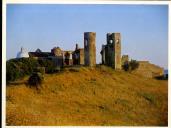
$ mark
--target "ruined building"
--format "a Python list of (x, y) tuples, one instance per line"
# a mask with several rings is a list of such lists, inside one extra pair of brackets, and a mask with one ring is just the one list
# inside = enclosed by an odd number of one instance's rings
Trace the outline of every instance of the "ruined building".
[[(59, 67), (66, 66), (79, 65), (84, 64), (84, 56), (83, 58), (84, 54), (82, 55), (83, 52), (81, 52), (85, 50), (81, 49), (78, 49), (74, 51), (64, 51), (58, 47), (53, 47), (55, 48), (51, 49), (51, 52), (43, 52), (39, 49), (38, 49), (34, 52), (29, 52), (29, 57), (31, 57), (37, 59), (45, 59), (52, 60), (56, 66), (61, 66)], [(77, 53), (78, 58), (78, 62), (77, 63), (73, 63), (76, 62), (75, 53)]]
[[(78, 44), (77, 43), (74, 51), (70, 50), (69, 51), (65, 51), (58, 47), (56, 47), (52, 48), (50, 52), (43, 52), (39, 49), (38, 49), (34, 52), (27, 52), (22, 47), (21, 50), (17, 55), (17, 59), (18, 58), (26, 57), (24, 58), (31, 57), (37, 59), (47, 59), (52, 61), (57, 66), (63, 67), (64, 66), (82, 65), (89, 66), (91, 67), (96, 66), (96, 33), (94, 32), (85, 32), (84, 35), (84, 48), (79, 48)], [(101, 55), (102, 57), (102, 64), (109, 66), (117, 70), (118, 69), (120, 70), (124, 64), (129, 64), (129, 56), (127, 55), (123, 55), (121, 59), (121, 37), (120, 33), (107, 33), (107, 41), (106, 45), (102, 45)], [(140, 74), (145, 77), (151, 77), (149, 78), (160, 76), (164, 74), (164, 69), (156, 65), (152, 64), (147, 61), (138, 61), (139, 65), (139, 66), (135, 71), (135, 72)]]
[(52, 60), (56, 66), (63, 66), (64, 65), (64, 61), (65, 61), (63, 57), (63, 51), (58, 47), (53, 47), (55, 48), (51, 49), (51, 52), (43, 52), (39, 49), (38, 49), (34, 52), (29, 52), (29, 57), (37, 59), (45, 59)]
[(50, 54), (49, 52), (50, 56), (48, 56), (48, 59), (53, 61), (54, 62), (56, 66), (60, 66), (58, 65), (63, 66), (64, 65), (63, 52), (59, 47), (53, 47), (55, 48), (51, 49), (51, 53)]
[(154, 64), (152, 64), (148, 61), (138, 61), (139, 65), (138, 69), (135, 70), (135, 72), (145, 77), (152, 78), (153, 78), (164, 75), (164, 68), (162, 68)]
[(84, 49), (83, 48), (79, 48), (77, 43), (76, 46), (75, 50), (72, 54), (73, 61), (73, 65), (84, 65)]
[(72, 57), (73, 51), (69, 50), (71, 51), (63, 51), (63, 54), (64, 66), (67, 65), (73, 65), (73, 61)]
[(92, 67), (96, 65), (96, 33), (92, 32), (85, 32), (84, 35), (84, 62), (86, 66), (88, 66)]
[(102, 64), (112, 67), (115, 69), (121, 69), (121, 37), (120, 33), (107, 33), (107, 43), (106, 45), (102, 45), (101, 55), (102, 57)]
[(85, 32), (84, 35), (84, 48), (79, 48), (77, 43), (74, 51), (64, 51), (59, 48), (60, 47), (53, 47), (55, 48), (51, 49), (51, 52), (43, 52), (39, 49), (38, 49), (34, 52), (29, 52), (29, 57), (32, 57), (36, 59), (45, 59), (52, 60), (55, 64), (57, 66), (67, 66), (78, 65), (82, 65), (91, 66), (91, 67), (96, 65), (96, 45), (95, 47), (96, 39), (96, 33), (92, 32)]
[(129, 56), (127, 55), (122, 55), (122, 60), (121, 58), (122, 67), (124, 64), (128, 64), (129, 60)]
[[(164, 75), (164, 68), (158, 66), (149, 62), (150, 61), (137, 61), (139, 65), (138, 67), (134, 72), (141, 75), (142, 76), (149, 78), (153, 78)], [(127, 55), (123, 55), (122, 58), (122, 66), (125, 64), (129, 64), (130, 60), (129, 62), (129, 56)]]
[[(138, 67), (134, 72), (141, 75), (141, 76), (149, 78), (153, 78), (158, 77), (164, 75), (164, 68), (158, 66), (149, 62), (150, 61), (137, 61), (139, 65)], [(123, 55), (122, 58), (122, 66), (125, 64), (129, 64), (130, 60), (129, 62), (129, 56), (127, 55)]]

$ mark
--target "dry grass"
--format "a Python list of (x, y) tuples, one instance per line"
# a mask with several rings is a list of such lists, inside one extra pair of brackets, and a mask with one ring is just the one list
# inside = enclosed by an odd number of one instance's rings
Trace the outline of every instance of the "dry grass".
[(66, 71), (62, 73), (49, 75), (45, 75), (45, 80), (42, 88), (38, 91), (32, 88), (28, 88), (25, 84), (27, 77), (25, 79), (11, 83), (13, 85), (7, 87), (7, 120), (6, 118), (7, 125), (77, 125), (120, 125), (128, 126), (132, 125), (141, 126), (167, 126), (168, 98), (168, 81), (161, 81), (152, 79), (144, 78), (135, 74), (132, 74), (120, 71), (114, 71), (110, 68), (102, 66), (95, 69), (92, 69), (83, 67), (79, 69), (66, 70)]

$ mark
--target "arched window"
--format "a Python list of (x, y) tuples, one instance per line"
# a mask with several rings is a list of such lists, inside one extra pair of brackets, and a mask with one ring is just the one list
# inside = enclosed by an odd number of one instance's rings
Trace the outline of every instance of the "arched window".
[(88, 45), (88, 40), (86, 38), (85, 43), (85, 47), (89, 46)]
[(108, 41), (112, 44), (113, 42), (113, 40)]

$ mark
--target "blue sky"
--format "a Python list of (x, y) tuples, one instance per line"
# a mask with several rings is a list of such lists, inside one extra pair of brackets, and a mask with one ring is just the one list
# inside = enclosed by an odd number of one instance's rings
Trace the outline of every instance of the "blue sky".
[(132, 59), (141, 60), (148, 60), (152, 63), (159, 65), (167, 69), (168, 63), (168, 5), (100, 5), (70, 5), (58, 4), (54, 5), (48, 4), (49, 5), (37, 4), (26, 4), (28, 5), (20, 4), (7, 4), (7, 41), (6, 45), (7, 49), (7, 59), (15, 58), (17, 53), (22, 46), (28, 50), (26, 51), (35, 51), (38, 47), (43, 51), (50, 51), (53, 47), (58, 46), (65, 50), (75, 50), (75, 44), (78, 43), (79, 47), (83, 47), (83, 32), (96, 32), (96, 54), (97, 56), (96, 61), (97, 63), (101, 62), (100, 52), (102, 44), (106, 44), (106, 34), (109, 32), (121, 32), (122, 54), (128, 54)]

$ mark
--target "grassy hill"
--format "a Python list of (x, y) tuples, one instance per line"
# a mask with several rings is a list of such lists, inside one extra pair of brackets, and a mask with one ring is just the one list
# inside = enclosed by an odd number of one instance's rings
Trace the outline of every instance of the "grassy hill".
[(131, 126), (129, 125), (144, 126), (167, 126), (168, 102), (168, 81), (157, 80), (148, 78), (141, 77), (141, 76), (133, 73), (129, 73), (122, 71), (115, 71), (112, 69), (104, 66), (100, 66), (94, 69), (83, 67), (79, 68), (67, 69), (66, 68), (64, 72), (56, 74), (45, 74), (45, 79), (41, 89), (37, 90), (27, 87), (26, 84), (28, 77), (11, 83), (7, 86), (7, 90), (6, 117), (7, 125), (103, 125), (117, 125)]

